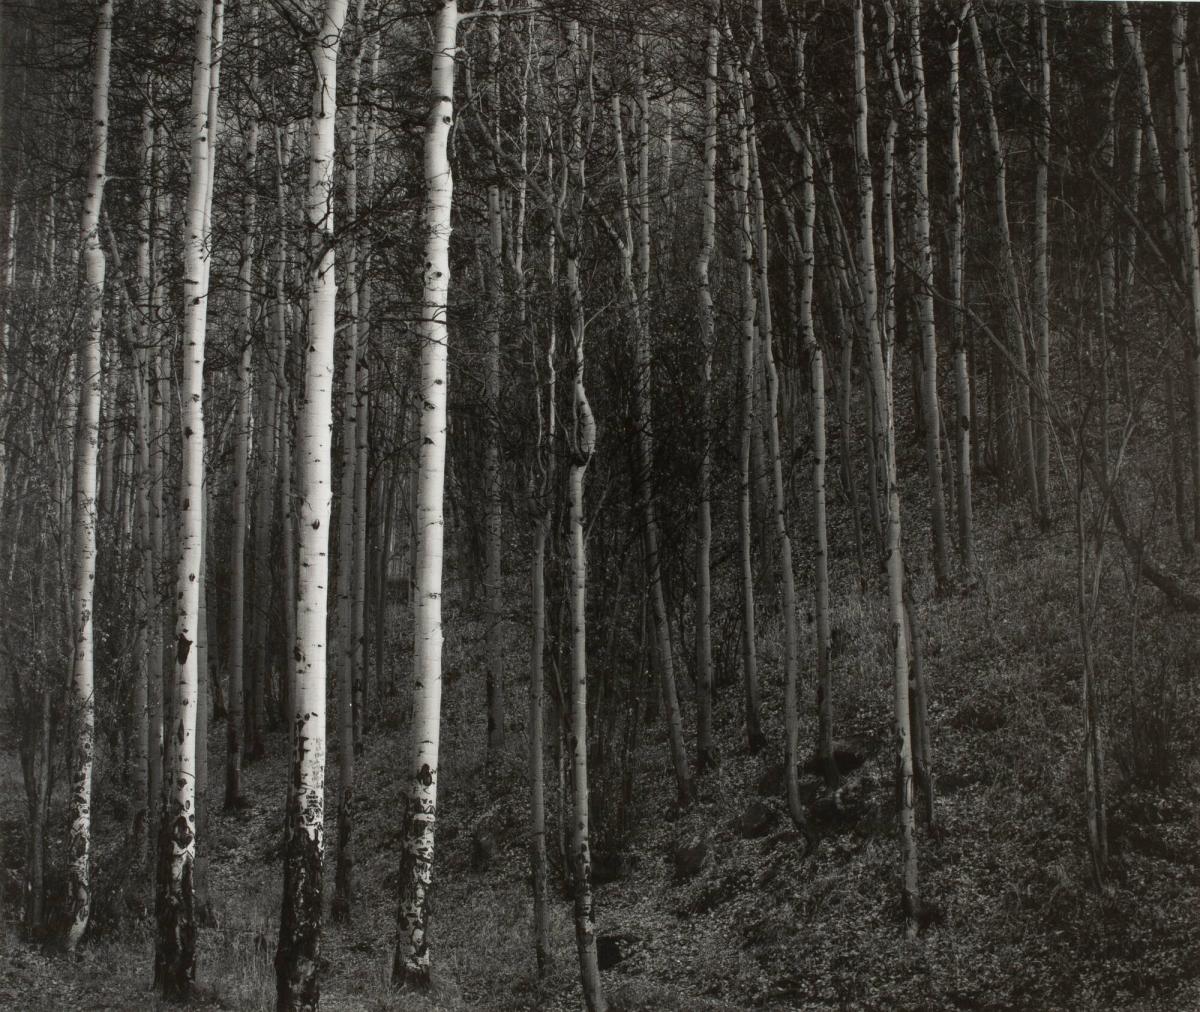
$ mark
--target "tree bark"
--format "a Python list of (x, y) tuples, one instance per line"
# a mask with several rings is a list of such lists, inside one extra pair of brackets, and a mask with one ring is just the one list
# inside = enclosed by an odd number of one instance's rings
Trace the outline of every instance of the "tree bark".
[(435, 830), (442, 679), (442, 634), (441, 611), (447, 416), (447, 306), (450, 278), (449, 250), (453, 187), (447, 144), (455, 113), (454, 94), (458, 15), (457, 0), (441, 0), (435, 16), (430, 107), (427, 114), (424, 149), (425, 199), (425, 247), (422, 303), (418, 330), (421, 338), (420, 439), (417, 499), (417, 552), (411, 744), (405, 771), (396, 945), (392, 976), (393, 984), (428, 988), (431, 982), (431, 961), (427, 934), (429, 913), (427, 894), (431, 880)]
[(308, 321), (304, 398), (300, 419), (300, 555), (296, 637), (293, 648), (297, 661), (295, 692), (291, 695), (289, 721), (291, 752), (285, 836), (284, 883), (279, 942), (275, 958), (277, 1007), (281, 1012), (319, 1008), (326, 722), (328, 555), (332, 493), (331, 466), (332, 394), (336, 295), (333, 211), (337, 60), (348, 0), (325, 0), (319, 33), (312, 43), (311, 55), (314, 71), (310, 125), (309, 166), (305, 211), (312, 232), (314, 254), (307, 281)]
[(179, 519), (174, 668), (162, 807), (158, 836), (155, 971), (155, 986), (168, 1001), (186, 999), (195, 980), (196, 940), (193, 869), (196, 849), (195, 794), (196, 691), (198, 686), (197, 651), (202, 542), (205, 423), (203, 409), (203, 372), (208, 300), (209, 221), (206, 212), (212, 188), (210, 131), (215, 127), (216, 109), (209, 103), (214, 40), (223, 0), (201, 0), (196, 7), (190, 122), (190, 182), (183, 238), (184, 259), (182, 332), (183, 360), (180, 383), (182, 475), (178, 501)]
[(890, 642), (893, 658), (897, 809), (900, 849), (901, 898), (907, 935), (915, 937), (920, 906), (913, 801), (913, 759), (909, 710), (908, 659), (904, 629), (905, 611), (903, 597), (904, 574), (901, 547), (901, 519), (891, 398), (880, 324), (875, 271), (873, 204), (873, 188), (868, 142), (868, 112), (862, 0), (855, 0), (853, 10), (856, 115), (854, 135), (859, 201), (859, 261), (862, 272), (862, 289), (867, 325), (877, 453), (883, 459), (886, 488), (887, 543), (886, 550)]
[(79, 358), (81, 388), (75, 452), (74, 515), (74, 555), (72, 573), (73, 658), (71, 704), (74, 728), (70, 767), (69, 850), (66, 949), (75, 949), (88, 925), (91, 909), (91, 814), (95, 708), (94, 687), (94, 592), (97, 545), (97, 475), (101, 381), (101, 349), (106, 259), (100, 242), (99, 227), (107, 165), (109, 94), (113, 9), (112, 0), (100, 0), (95, 23), (90, 154), (79, 236), (85, 272), (84, 301), (88, 308), (88, 323)]

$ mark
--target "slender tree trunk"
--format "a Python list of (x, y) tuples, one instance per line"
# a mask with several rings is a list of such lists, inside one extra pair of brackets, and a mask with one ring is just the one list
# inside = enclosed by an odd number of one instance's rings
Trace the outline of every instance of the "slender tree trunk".
[(97, 466), (101, 385), (101, 349), (106, 259), (100, 242), (99, 227), (107, 164), (109, 92), (113, 8), (111, 0), (102, 0), (97, 7), (93, 76), (91, 148), (80, 232), (86, 284), (84, 301), (88, 308), (88, 323), (79, 358), (79, 377), (82, 381), (75, 454), (74, 521), (74, 556), (72, 574), (73, 659), (71, 705), (74, 727), (70, 771), (71, 778), (67, 912), (69, 920), (65, 942), (68, 951), (75, 949), (88, 925), (91, 909), (91, 814), (95, 708), (94, 687), (94, 637), (93, 614), (96, 551)]
[(195, 835), (198, 841), (195, 856), (193, 873), (196, 916), (200, 924), (212, 924), (213, 916), (208, 887), (208, 858), (209, 772), (208, 767), (209, 689), (210, 673), (208, 655), (207, 566), (209, 541), (208, 522), (210, 481), (206, 473), (201, 493), (201, 555), (198, 579), (198, 607), (196, 647), (197, 671), (195, 720)]
[(204, 0), (196, 6), (195, 38), (190, 119), (190, 185), (184, 225), (184, 304), (182, 320), (183, 367), (180, 381), (182, 474), (179, 495), (179, 559), (176, 577), (175, 660), (163, 798), (158, 841), (155, 970), (155, 986), (167, 999), (186, 999), (192, 988), (195, 974), (196, 940), (193, 867), (196, 849), (195, 794), (196, 701), (198, 681), (196, 641), (198, 629), (202, 543), (204, 456), (203, 372), (208, 295), (206, 259), (210, 240), (206, 211), (212, 187), (210, 131), (215, 127), (215, 110), (209, 103), (214, 37), (222, 8), (221, 0)]
[(959, 63), (959, 32), (956, 27), (947, 43), (951, 119), (950, 130), (950, 263), (951, 337), (954, 365), (956, 417), (955, 432), (957, 463), (957, 508), (960, 564), (968, 576), (975, 568), (972, 482), (972, 425), (973, 415), (963, 299), (964, 215), (963, 166), (960, 138), (961, 130), (961, 101)]
[[(1034, 323), (1036, 330), (1036, 365), (1034, 383), (1035, 436), (1039, 495), (1045, 520), (1049, 515), (1050, 435), (1049, 401), (1050, 361), (1048, 191), (1051, 126), (1051, 71), (1045, 0), (1035, 0), (1038, 65), (1038, 116), (1036, 142), (1036, 153), (1034, 265)], [(1111, 18), (1105, 18), (1108, 23), (1111, 53)]]
[(1200, 536), (1200, 237), (1197, 233), (1197, 214), (1193, 192), (1193, 177), (1191, 143), (1190, 89), (1185, 49), (1187, 30), (1187, 6), (1176, 3), (1172, 22), (1171, 47), (1175, 96), (1175, 132), (1177, 159), (1177, 188), (1184, 248), (1187, 259), (1186, 266), (1191, 305), (1191, 332), (1186, 341), (1192, 396), (1190, 419), (1190, 456), (1192, 471), (1192, 530)]
[(441, 607), (447, 417), (447, 306), (450, 278), (449, 250), (453, 187), (447, 144), (455, 113), (454, 93), (458, 16), (457, 0), (441, 0), (435, 18), (431, 83), (431, 104), (427, 114), (424, 151), (425, 195), (425, 263), (421, 317), (420, 442), (417, 499), (417, 553), (411, 743), (407, 766), (402, 773), (404, 789), (396, 946), (392, 975), (393, 984), (426, 988), (430, 985), (431, 964), (427, 933), (429, 912), (427, 894), (431, 881), (436, 811), (442, 677), (442, 644)]
[(752, 554), (751, 450), (753, 441), (755, 386), (755, 329), (754, 256), (750, 193), (749, 140), (744, 96), (748, 86), (747, 74), (743, 73), (739, 85), (737, 112), (737, 140), (739, 160), (736, 196), (737, 212), (743, 235), (741, 275), (741, 385), (740, 396), (741, 418), (739, 521), (739, 543), (741, 570), (742, 625), (742, 659), (746, 734), (749, 751), (756, 754), (767, 743), (760, 724), (760, 704), (757, 668), (753, 565)]
[[(502, 749), (505, 739), (503, 671), (504, 654), (502, 548), (502, 490), (500, 441), (501, 351), (501, 323), (504, 307), (503, 232), (499, 181), (489, 184), (487, 194), (488, 209), (487, 290), (489, 302), (485, 339), (485, 446), (484, 455), (486, 567), (485, 574), (487, 646), (486, 656), (487, 741), (490, 753)], [(489, 35), (487, 64), (489, 116), (486, 128), (493, 133), (493, 143), (498, 147), (500, 140), (500, 18), (492, 16), (489, 20)]]
[(712, 519), (711, 508), (713, 419), (712, 414), (712, 370), (715, 339), (714, 305), (710, 277), (710, 265), (715, 247), (716, 201), (716, 170), (718, 135), (717, 81), (720, 34), (718, 22), (720, 0), (710, 0), (704, 83), (705, 109), (704, 165), (701, 245), (696, 264), (697, 287), (699, 296), (703, 371), (701, 391), (701, 457), (699, 468), (696, 575), (696, 612), (697, 776), (718, 763), (713, 737), (713, 667), (711, 633), (712, 587), (711, 574)]
[(304, 399), (300, 420), (300, 556), (296, 632), (293, 649), (297, 659), (297, 672), (289, 719), (291, 754), (285, 838), (284, 883), (279, 941), (275, 961), (278, 1010), (314, 1010), (319, 1008), (326, 722), (328, 555), (332, 492), (331, 459), (332, 401), (336, 295), (333, 214), (337, 58), (348, 0), (325, 0), (320, 33), (312, 42), (313, 79), (306, 214), (313, 236), (313, 257), (308, 276), (308, 323)]
[(949, 582), (949, 552), (944, 491), (939, 449), (940, 421), (938, 386), (938, 354), (936, 337), (933, 288), (934, 282), (933, 252), (930, 237), (930, 199), (928, 173), (928, 115), (921, 33), (921, 0), (908, 0), (908, 19), (912, 81), (912, 156), (914, 165), (912, 205), (914, 241), (918, 275), (916, 299), (918, 320), (921, 334), (921, 404), (924, 416), (926, 464), (929, 479), (934, 571), (939, 589), (944, 590)]
[(856, 116), (854, 136), (859, 198), (859, 261), (862, 271), (862, 288), (867, 325), (878, 455), (884, 459), (887, 499), (887, 561), (890, 641), (893, 655), (896, 779), (901, 859), (901, 897), (907, 935), (915, 937), (920, 906), (913, 801), (913, 757), (909, 712), (908, 657), (904, 627), (905, 611), (903, 597), (904, 574), (901, 547), (901, 521), (892, 406), (879, 318), (875, 271), (873, 208), (873, 187), (869, 157), (865, 43), (862, 0), (855, 0), (853, 9)]
[[(552, 960), (546, 836), (544, 752), (544, 662), (546, 647), (545, 555), (553, 521), (552, 503), (556, 464), (553, 442), (557, 432), (556, 394), (557, 390), (557, 328), (552, 314), (548, 322), (548, 339), (545, 355), (545, 423), (540, 392), (537, 398), (537, 430), (533, 469), (530, 476), (530, 507), (533, 526), (533, 548), (531, 570), (532, 630), (529, 703), (530, 852), (534, 917), (534, 946), (539, 980), (548, 974)], [(547, 239), (547, 269), (549, 287), (556, 305), (558, 292), (556, 233), (552, 229)], [(515, 272), (521, 286), (522, 316), (526, 317), (523, 271)], [(548, 161), (548, 181), (553, 188), (553, 159)]]

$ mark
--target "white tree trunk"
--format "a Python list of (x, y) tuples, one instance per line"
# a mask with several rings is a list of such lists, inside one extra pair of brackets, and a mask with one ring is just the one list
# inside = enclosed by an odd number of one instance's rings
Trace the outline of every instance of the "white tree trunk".
[(92, 773), (94, 746), (94, 649), (93, 606), (97, 540), (96, 517), (97, 471), (101, 385), (101, 342), (106, 260), (100, 242), (99, 227), (107, 164), (110, 66), (113, 10), (112, 0), (101, 0), (97, 9), (93, 76), (91, 149), (81, 223), (80, 240), (85, 271), (84, 301), (88, 308), (88, 328), (80, 351), (79, 376), (82, 382), (77, 432), (74, 498), (74, 552), (72, 584), (74, 650), (71, 703), (75, 730), (70, 769), (71, 780), (69, 844), (67, 950), (74, 950), (87, 927), (91, 909), (91, 885), (90, 880)]
[(421, 313), (420, 441), (417, 498), (417, 553), (411, 743), (404, 783), (405, 795), (393, 983), (428, 987), (430, 980), (427, 892), (430, 884), (433, 860), (440, 724), (442, 644), (441, 613), (447, 413), (447, 306), (450, 278), (449, 252), (453, 183), (447, 145), (455, 113), (454, 92), (458, 21), (458, 0), (440, 0), (434, 30), (430, 107), (427, 114), (424, 151), (425, 197), (424, 222), (426, 232)]
[(898, 815), (901, 849), (901, 897), (907, 935), (915, 936), (920, 902), (917, 877), (917, 860), (913, 806), (913, 757), (909, 716), (908, 657), (904, 632), (903, 563), (901, 544), (901, 520), (890, 382), (883, 348), (875, 266), (873, 208), (874, 199), (867, 131), (868, 117), (865, 47), (862, 0), (855, 0), (853, 11), (856, 114), (854, 137), (859, 197), (859, 259), (870, 365), (877, 455), (883, 459), (886, 488), (886, 554), (888, 586), (890, 640), (893, 653), (894, 713)]
[(279, 941), (275, 960), (278, 1009), (317, 1009), (321, 995), (317, 964), (320, 959), (326, 730), (328, 555), (332, 495), (331, 446), (336, 294), (333, 213), (337, 58), (348, 0), (325, 0), (321, 28), (310, 49), (314, 72), (310, 126), (309, 169), (305, 208), (312, 235), (313, 257), (308, 276), (308, 324), (304, 398), (299, 421), (300, 513), (299, 579), (296, 631), (293, 651), (297, 658), (296, 684), (287, 721), (292, 739), (286, 825), (283, 900)]
[(163, 806), (160, 816), (157, 870), (157, 929), (154, 982), (166, 998), (174, 999), (188, 996), (195, 974), (195, 930), (193, 876), (195, 849), (195, 759), (197, 651), (202, 544), (204, 457), (203, 373), (208, 295), (208, 212), (212, 186), (210, 133), (217, 111), (208, 103), (215, 22), (222, 0), (204, 0), (197, 4), (190, 121), (190, 181), (183, 237), (184, 259), (182, 331), (183, 361), (180, 383), (182, 474), (179, 489), (179, 555), (175, 591), (176, 622), (172, 703), (168, 733)]

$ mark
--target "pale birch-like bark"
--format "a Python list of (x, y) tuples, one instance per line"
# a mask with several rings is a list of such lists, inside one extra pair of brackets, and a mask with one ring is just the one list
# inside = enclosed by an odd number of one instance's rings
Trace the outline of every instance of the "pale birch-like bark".
[(206, 471), (201, 492), (201, 556), (198, 580), (199, 590), (196, 649), (197, 671), (195, 722), (196, 729), (195, 746), (195, 819), (197, 843), (193, 872), (196, 915), (200, 923), (212, 924), (213, 914), (208, 887), (208, 846), (209, 806), (208, 733), (210, 712), (209, 697), (209, 684), (207, 582), (209, 539), (208, 523), (210, 479)]
[(417, 498), (417, 550), (412, 717), (409, 757), (402, 772), (404, 792), (396, 945), (392, 975), (393, 983), (429, 986), (431, 966), (427, 933), (429, 912), (427, 898), (432, 873), (441, 707), (443, 637), (441, 615), (447, 417), (447, 306), (450, 278), (449, 250), (453, 193), (453, 180), (448, 153), (448, 140), (455, 113), (454, 88), (458, 25), (458, 0), (440, 0), (435, 19), (429, 109), (427, 113), (424, 148), (425, 204), (424, 212), (425, 244), (421, 313), (420, 440)]
[(97, 9), (92, 93), (90, 153), (79, 239), (85, 268), (85, 303), (88, 308), (87, 331), (80, 350), (78, 375), (82, 382), (75, 452), (74, 515), (74, 555), (72, 571), (73, 666), (71, 700), (75, 729), (70, 763), (69, 848), (66, 949), (75, 949), (88, 925), (91, 909), (92, 776), (94, 747), (94, 637), (93, 614), (97, 530), (96, 526), (97, 466), (101, 388), (101, 344), (106, 261), (98, 232), (106, 176), (113, 7), (111, 0), (102, 0)]
[(209, 104), (214, 36), (222, 0), (202, 0), (196, 7), (195, 34), (189, 126), (190, 181), (183, 236), (184, 261), (182, 331), (182, 372), (180, 380), (182, 474), (179, 489), (179, 554), (175, 590), (176, 629), (170, 717), (158, 842), (156, 911), (155, 985), (167, 999), (184, 999), (191, 991), (195, 975), (196, 941), (193, 872), (196, 845), (195, 798), (195, 761), (197, 650), (202, 537), (204, 460), (203, 372), (208, 295), (208, 206), (212, 187), (210, 134), (217, 111)]
[(332, 497), (331, 446), (336, 294), (333, 210), (337, 60), (348, 0), (327, 0), (321, 7), (321, 24), (310, 50), (313, 74), (307, 190), (303, 204), (312, 234), (312, 257), (307, 280), (308, 320), (304, 397), (299, 423), (299, 583), (296, 607), (296, 636), (292, 649), (297, 659), (296, 683), (287, 717), (291, 750), (285, 838), (284, 883), (279, 941), (275, 958), (277, 1007), (280, 1011), (319, 1008), (325, 793), (328, 559)]
[(876, 438), (884, 466), (887, 530), (886, 548), (890, 643), (893, 655), (895, 755), (901, 861), (901, 898), (907, 934), (915, 937), (920, 906), (913, 801), (914, 786), (912, 742), (909, 715), (908, 656), (904, 632), (903, 567), (900, 506), (891, 397), (885, 361), (875, 273), (873, 205), (874, 201), (868, 141), (868, 108), (862, 0), (855, 0), (853, 10), (854, 50), (854, 79), (856, 106), (854, 136), (859, 207), (859, 263), (862, 274), (861, 288), (867, 325)]
[(908, 17), (912, 87), (912, 146), (913, 174), (912, 214), (917, 277), (916, 303), (921, 339), (921, 401), (924, 417), (926, 464), (929, 483), (934, 572), (939, 589), (945, 589), (949, 579), (949, 555), (944, 488), (939, 448), (941, 426), (938, 387), (938, 360), (933, 293), (934, 277), (933, 251), (930, 236), (930, 203), (928, 163), (928, 133), (929, 123), (921, 32), (921, 0), (908, 0)]
[[(557, 392), (557, 331), (554, 314), (549, 317), (545, 361), (544, 400), (540, 389), (537, 398), (537, 430), (533, 468), (530, 475), (530, 512), (533, 528), (533, 546), (531, 568), (532, 636), (530, 651), (529, 722), (530, 846), (534, 920), (534, 945), (538, 976), (542, 979), (549, 971), (552, 958), (546, 836), (544, 747), (544, 663), (546, 631), (545, 572), (546, 544), (553, 528), (552, 493), (557, 469), (553, 443), (557, 430), (556, 396)], [(557, 234), (552, 228), (547, 238), (547, 277), (554, 304), (558, 305)], [(554, 185), (554, 162), (552, 153), (547, 159), (547, 175), (550, 190)], [(561, 220), (562, 205), (555, 208), (556, 220)], [(516, 278), (523, 278), (522, 269), (514, 270)], [(518, 228), (516, 241), (521, 242), (522, 231)], [(522, 280), (522, 307), (525, 312)], [(555, 725), (556, 739), (561, 732)]]

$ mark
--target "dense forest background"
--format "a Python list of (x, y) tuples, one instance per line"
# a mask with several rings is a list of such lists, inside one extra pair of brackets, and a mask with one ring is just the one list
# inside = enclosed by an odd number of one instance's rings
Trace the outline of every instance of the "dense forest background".
[(16, 1008), (573, 1008), (1200, 1009), (1199, 735), (1200, 249), (1191, 92), (1200, 84), (1200, 19), (1187, 4), (864, 0), (561, 0), (400, 3), (360, 0), (0, 2), (0, 1006)]

